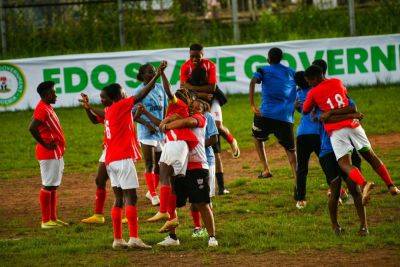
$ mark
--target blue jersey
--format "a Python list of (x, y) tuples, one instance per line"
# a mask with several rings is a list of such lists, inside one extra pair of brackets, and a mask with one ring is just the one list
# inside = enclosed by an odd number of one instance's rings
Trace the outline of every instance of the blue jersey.
[[(206, 112), (204, 115), (206, 118), (206, 128), (205, 139), (209, 139), (210, 137), (214, 135), (218, 135), (218, 130), (216, 126), (215, 121), (212, 116), (210, 112)], [(211, 146), (207, 147), (206, 148), (206, 154), (208, 165), (211, 166), (215, 165), (215, 158), (213, 150)]]
[[(321, 147), (319, 156), (320, 158), (330, 153), (334, 153), (330, 139), (330, 137), (323, 127), (322, 123), (320, 123), (320, 131)], [(351, 99), (349, 99), (349, 105), (351, 106), (355, 106), (355, 102)], [(319, 110), (317, 110), (317, 116), (319, 117), (321, 113), (321, 111)]]
[[(297, 136), (304, 135), (309, 135), (313, 134), (318, 135), (320, 134), (319, 127), (320, 129), (320, 124), (317, 118), (311, 113), (307, 114), (306, 115), (302, 114), (297, 130)], [(311, 88), (303, 89), (299, 88), (297, 92), (297, 101), (301, 103), (301, 108), (299, 109), (302, 109), (302, 104), (303, 104), (310, 89)]]
[[(162, 85), (156, 82), (155, 86), (144, 99), (141, 100), (141, 102), (146, 109), (154, 116), (161, 120), (164, 118), (164, 111), (167, 106), (167, 102), (168, 100), (165, 92)], [(160, 141), (164, 139), (164, 134), (159, 131), (153, 134), (151, 134), (147, 127), (139, 123), (137, 124), (138, 140), (153, 140)], [(144, 115), (142, 115), (141, 118), (142, 119), (153, 125), (155, 129), (159, 129)], [(143, 82), (135, 91), (135, 93), (142, 89), (145, 86)]]
[(261, 93), (262, 97), (260, 109), (262, 116), (265, 117), (286, 122), (293, 123), (294, 103), (296, 96), (296, 87), (294, 79), (295, 71), (292, 69), (281, 64), (272, 64), (274, 65), (265, 66), (257, 70), (257, 72), (253, 74), (253, 78), (256, 78), (262, 82), (262, 91)]

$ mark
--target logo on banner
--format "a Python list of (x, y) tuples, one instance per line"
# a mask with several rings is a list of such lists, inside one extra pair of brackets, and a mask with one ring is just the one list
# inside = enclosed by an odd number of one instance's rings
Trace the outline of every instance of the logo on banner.
[(11, 64), (6, 63), (0, 64), (0, 106), (10, 106), (14, 104), (19, 101), (22, 97), (24, 93), (26, 84), (25, 83), (25, 79), (23, 74), (19, 68)]

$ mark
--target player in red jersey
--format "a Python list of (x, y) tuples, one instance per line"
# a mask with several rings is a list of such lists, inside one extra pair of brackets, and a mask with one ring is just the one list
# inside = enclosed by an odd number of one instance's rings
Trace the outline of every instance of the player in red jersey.
[[(209, 235), (208, 246), (218, 246), (218, 242), (215, 237), (215, 230), (214, 217), (210, 205), (210, 193), (207, 157), (206, 158), (205, 144), (206, 119), (203, 114), (206, 109), (206, 103), (195, 99), (192, 103), (192, 115), (189, 117), (168, 122), (160, 125), (162, 131), (167, 132), (173, 130), (191, 128), (198, 140), (198, 144), (189, 152), (187, 171), (185, 177), (174, 177), (172, 180), (173, 190), (176, 195), (176, 207), (184, 207), (188, 198), (196, 210), (200, 211), (203, 221)], [(157, 245), (166, 246), (174, 246), (181, 245), (176, 235), (175, 230), (178, 224), (170, 223), (167, 222), (159, 232), (171, 232), (162, 242)]]
[(42, 186), (39, 197), (42, 214), (41, 228), (45, 229), (68, 225), (68, 224), (62, 221), (57, 218), (57, 189), (61, 183), (64, 166), (63, 156), (65, 149), (65, 137), (58, 118), (51, 104), (55, 104), (57, 97), (54, 88), (54, 82), (50, 81), (46, 81), (38, 84), (37, 91), (41, 98), (34, 111), (32, 120), (28, 129), (36, 141), (36, 158), (39, 162), (42, 181)]
[[(113, 248), (152, 248), (145, 244), (138, 236), (138, 221), (136, 204), (137, 200), (137, 195), (136, 190), (139, 186), (138, 179), (134, 163), (141, 158), (140, 151), (133, 125), (133, 118), (132, 111), (134, 104), (142, 100), (150, 91), (161, 74), (161, 69), (165, 66), (160, 66), (152, 80), (137, 93), (133, 97), (123, 98), (123, 90), (119, 84), (112, 84), (105, 87), (101, 93), (111, 99), (112, 103), (105, 111), (104, 121), (106, 137), (106, 152), (105, 161), (107, 172), (110, 178), (112, 187), (115, 195), (115, 202), (111, 212), (114, 232), (114, 237)], [(126, 243), (122, 237), (122, 210), (124, 203), (128, 222), (130, 239)]]
[[(346, 119), (336, 122), (328, 122), (324, 123), (324, 127), (329, 135), (335, 155), (341, 168), (354, 182), (363, 187), (363, 204), (365, 205), (369, 199), (370, 192), (374, 185), (372, 182), (367, 182), (358, 168), (352, 165), (351, 156), (354, 147), (371, 166), (387, 185), (389, 190), (392, 195), (396, 195), (400, 193), (399, 189), (394, 185), (389, 173), (382, 161), (376, 156), (366, 135), (364, 130), (357, 119)], [(347, 90), (339, 79), (332, 78), (328, 79), (324, 78), (322, 69), (318, 66), (312, 65), (306, 70), (305, 75), (308, 83), (314, 87), (309, 92), (303, 106), (303, 113), (309, 113), (316, 106), (322, 111), (326, 113), (323, 117), (325, 119), (332, 115), (339, 115), (344, 112), (346, 113), (349, 106), (349, 101), (347, 95)]]

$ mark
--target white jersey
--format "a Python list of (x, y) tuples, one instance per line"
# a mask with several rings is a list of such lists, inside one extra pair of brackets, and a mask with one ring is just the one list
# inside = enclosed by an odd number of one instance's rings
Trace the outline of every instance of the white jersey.
[(199, 169), (208, 169), (207, 156), (206, 157), (205, 145), (206, 123), (206, 118), (201, 114), (194, 114), (192, 117), (196, 119), (198, 122), (198, 126), (195, 128), (191, 129), (192, 131), (195, 135), (198, 141), (198, 143), (195, 148), (189, 151), (189, 159), (187, 168), (188, 170)]

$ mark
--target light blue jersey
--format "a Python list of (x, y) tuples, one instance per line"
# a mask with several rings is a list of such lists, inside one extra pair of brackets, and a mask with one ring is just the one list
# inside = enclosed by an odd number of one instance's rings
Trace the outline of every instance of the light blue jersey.
[[(143, 100), (142, 98), (141, 102), (146, 109), (146, 110), (150, 112), (152, 115), (161, 120), (164, 118), (164, 111), (167, 106), (168, 102), (167, 96), (162, 85), (156, 82), (155, 86)], [(138, 137), (139, 141), (146, 140), (151, 140), (160, 141), (164, 139), (164, 134), (159, 131), (157, 126), (155, 126), (144, 114), (140, 118), (146, 121), (153, 125), (157, 132), (153, 134), (149, 131), (147, 127), (139, 123), (138, 122), (137, 127)], [(135, 94), (145, 86), (143, 82), (136, 90), (135, 88)], [(135, 107), (133, 112), (135, 112)]]
[[(209, 139), (210, 137), (214, 135), (218, 135), (218, 130), (216, 126), (215, 121), (212, 116), (210, 112), (206, 112), (204, 115), (206, 118), (206, 128), (205, 139)], [(211, 146), (207, 147), (206, 148), (206, 154), (208, 165), (211, 166), (215, 165), (215, 158), (213, 150)]]

